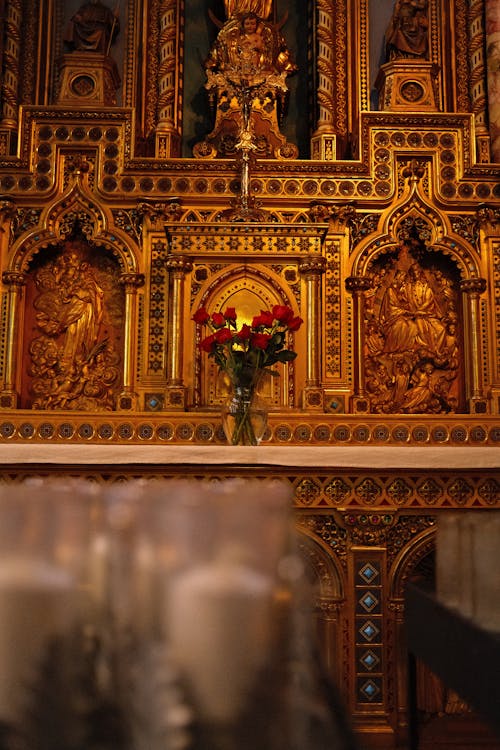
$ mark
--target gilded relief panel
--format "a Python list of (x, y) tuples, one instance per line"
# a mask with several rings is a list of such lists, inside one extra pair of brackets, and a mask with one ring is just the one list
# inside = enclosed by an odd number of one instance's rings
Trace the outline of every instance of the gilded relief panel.
[(67, 240), (61, 249), (48, 250), (36, 256), (27, 275), (21, 408), (91, 411), (113, 410), (116, 405), (116, 397), (122, 386), (124, 291), (118, 280), (119, 272), (116, 261), (109, 255), (81, 240)]
[(365, 331), (364, 344), (365, 382), (371, 405), (371, 411), (375, 413), (406, 413), (410, 414), (459, 412), (464, 410), (463, 365), (464, 356), (458, 271), (453, 262), (438, 252), (429, 253), (422, 244), (404, 245), (396, 251), (376, 258), (371, 264), (368, 274), (371, 286), (365, 296)]

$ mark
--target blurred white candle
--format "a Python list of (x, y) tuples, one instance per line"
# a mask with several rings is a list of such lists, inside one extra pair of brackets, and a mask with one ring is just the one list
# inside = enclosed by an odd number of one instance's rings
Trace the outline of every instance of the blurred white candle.
[(20, 720), (20, 710), (28, 688), (32, 684), (48, 638), (64, 631), (72, 622), (78, 607), (78, 592), (74, 581), (68, 573), (39, 561), (10, 558), (2, 559), (0, 570), (0, 720), (10, 722)]
[(207, 721), (227, 723), (235, 719), (243, 707), (260, 668), (266, 658), (270, 633), (270, 610), (272, 594), (271, 579), (239, 561), (237, 553), (227, 550), (217, 559), (177, 575), (170, 588), (167, 602), (166, 623), (173, 656), (186, 675), (202, 718)]
[(436, 594), (441, 601), (448, 606), (455, 608), (459, 606), (462, 599), (462, 584), (461, 535), (461, 526), (459, 514), (454, 512), (445, 512), (438, 517), (437, 531), (436, 554)]
[(474, 584), (475, 584), (473, 617), (481, 627), (496, 632), (500, 634), (500, 511), (479, 511), (476, 518), (474, 545), (474, 554), (470, 564), (474, 571)]
[(109, 597), (110, 575), (110, 545), (108, 537), (105, 533), (97, 532), (94, 536), (90, 543), (88, 567), (88, 586), (91, 599), (97, 610), (101, 615), (107, 612), (110, 604)]

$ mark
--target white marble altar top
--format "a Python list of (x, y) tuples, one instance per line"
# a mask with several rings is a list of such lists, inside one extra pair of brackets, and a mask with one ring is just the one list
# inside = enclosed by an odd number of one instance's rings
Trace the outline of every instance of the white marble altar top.
[(384, 469), (407, 469), (431, 470), (448, 469), (463, 470), (500, 469), (500, 447), (402, 446), (258, 446), (146, 445), (20, 444), (14, 442), (0, 444), (0, 466), (24, 464), (71, 465), (183, 465), (255, 466)]

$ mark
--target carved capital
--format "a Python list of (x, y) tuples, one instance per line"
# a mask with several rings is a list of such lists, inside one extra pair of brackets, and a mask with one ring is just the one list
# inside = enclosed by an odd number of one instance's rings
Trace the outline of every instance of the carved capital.
[(334, 600), (323, 598), (317, 599), (316, 605), (317, 611), (321, 613), (324, 618), (336, 620), (342, 608), (343, 602), (338, 600)]
[(25, 275), (19, 272), (11, 271), (7, 271), (2, 274), (2, 280), (5, 285), (10, 286), (22, 286), (26, 283)]
[(191, 261), (188, 257), (179, 255), (168, 255), (166, 261), (166, 267), (169, 272), (174, 273), (186, 274), (191, 272), (193, 267)]
[(486, 288), (487, 284), (485, 278), (471, 278), (469, 279), (465, 279), (460, 282), (460, 287), (461, 291), (467, 294), (480, 294), (484, 292)]
[(12, 200), (8, 199), (4, 199), (0, 201), (0, 223), (3, 223), (7, 221), (11, 220), (16, 217), (17, 210), (15, 204)]
[(135, 289), (139, 288), (143, 286), (145, 281), (144, 275), (139, 273), (122, 273), (119, 278), (119, 282), (126, 287), (131, 289)]
[(491, 229), (500, 223), (500, 209), (491, 207), (485, 204), (479, 206), (476, 212), (476, 218), (479, 225), (486, 230)]
[(168, 202), (155, 202), (141, 201), (137, 206), (138, 215), (143, 219), (147, 217), (153, 223), (163, 220), (164, 222), (173, 221), (179, 221), (181, 214), (181, 206), (177, 199), (174, 199)]
[(326, 268), (326, 259), (322, 256), (314, 255), (304, 257), (300, 260), (298, 268), (300, 273), (305, 275), (310, 274), (319, 275), (325, 272)]
[(340, 231), (344, 231), (346, 227), (356, 217), (356, 209), (353, 203), (341, 205), (333, 205), (316, 202), (311, 205), (308, 213), (312, 222), (329, 222), (334, 230)]
[(352, 276), (345, 279), (345, 287), (347, 291), (354, 294), (364, 292), (371, 288), (371, 280), (365, 277), (356, 276)]

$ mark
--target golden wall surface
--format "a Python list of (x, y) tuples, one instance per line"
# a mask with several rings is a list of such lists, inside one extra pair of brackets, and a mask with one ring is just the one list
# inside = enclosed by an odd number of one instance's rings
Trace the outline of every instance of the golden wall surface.
[[(374, 70), (379, 12), (389, 19), (394, 5), (355, 0), (256, 4), (261, 24), (277, 50), (270, 64), (250, 58), (251, 74), (223, 67), (212, 47), (240, 5), (176, 0), (128, 0), (119, 9), (119, 33), (108, 27), (104, 48), (75, 49), (63, 42), (73, 8), (59, 0), (4, 0), (0, 116), (0, 442), (54, 446), (54, 464), (58, 445), (201, 445), (225, 447), (219, 411), (223, 395), (215, 366), (199, 348), (202, 332), (192, 317), (202, 305), (212, 312), (235, 306), (246, 319), (276, 305), (288, 305), (305, 323), (287, 342), (298, 353), (268, 388), (269, 424), (254, 463), (264, 461), (266, 446), (411, 449), (415, 447), (498, 448), (500, 437), (500, 167), (490, 138), (497, 99), (484, 43), (488, 22), (484, 0), (424, 0), (424, 47), (405, 53), (392, 51)], [(404, 584), (432, 564), (436, 517), (447, 508), (492, 508), (500, 503), (500, 464), (490, 471), (320, 471), (282, 472), (293, 484), (304, 550), (319, 582), (318, 608), (322, 642), (333, 673), (344, 684), (357, 727), (373, 746), (406, 747), (407, 706), (402, 630)], [(192, 20), (195, 10), (212, 35), (200, 58)], [(376, 640), (362, 641), (366, 618), (376, 625)], [(23, 470), (10, 463), (3, 472), (7, 481)], [(375, 609), (364, 610), (365, 593), (375, 595)], [(197, 57), (201, 85), (193, 97)], [(117, 478), (111, 468), (99, 481)], [(311, 55), (300, 55), (306, 41)]]

